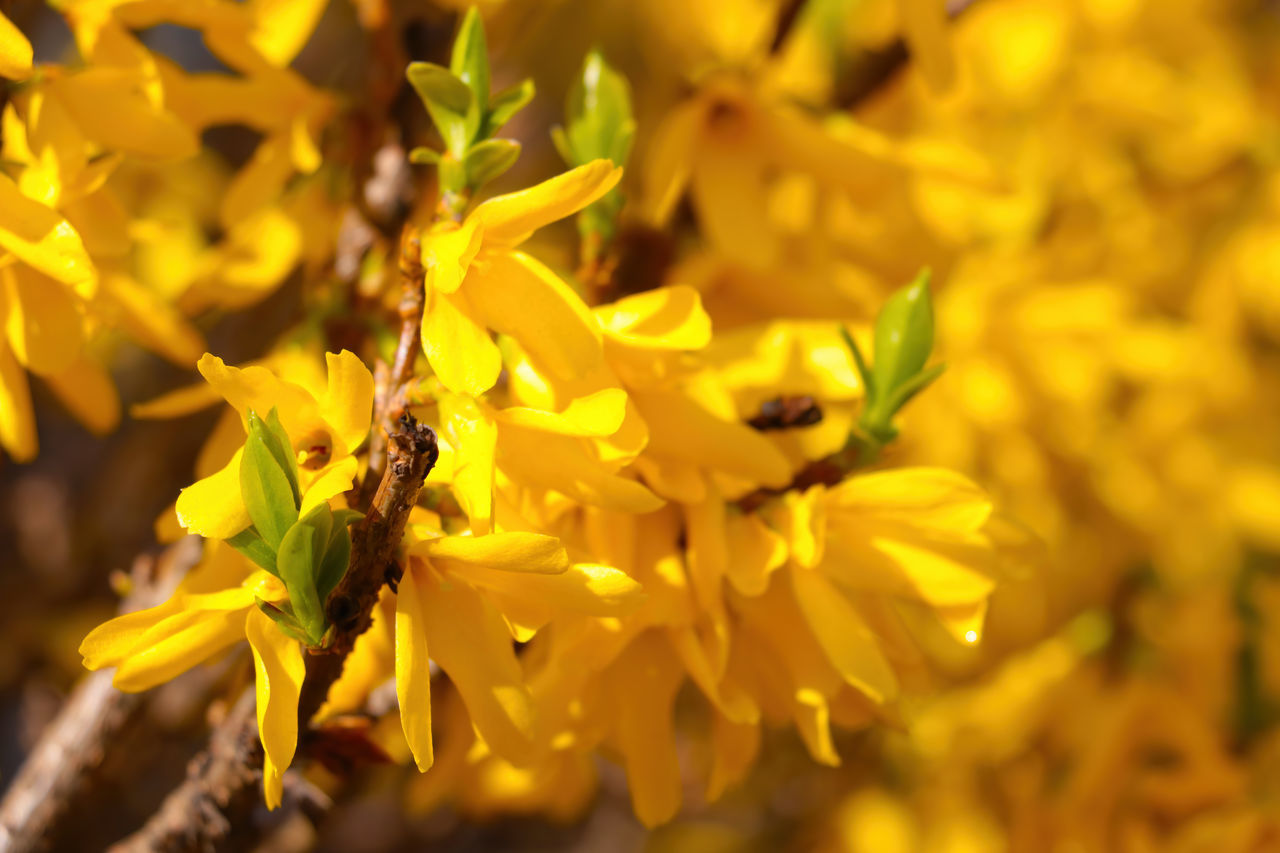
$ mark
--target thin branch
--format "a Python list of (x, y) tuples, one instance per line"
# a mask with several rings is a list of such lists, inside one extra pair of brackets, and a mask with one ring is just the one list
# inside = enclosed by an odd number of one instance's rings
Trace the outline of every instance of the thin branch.
[(361, 485), (355, 505), (360, 508), (366, 507), (373, 500), (375, 487), (381, 483), (387, 452), (387, 439), (405, 408), (405, 389), (412, 379), (416, 356), (420, 348), (420, 335), (425, 303), (425, 272), (422, 265), (419, 232), (412, 226), (406, 226), (402, 234), (399, 267), (402, 289), (399, 311), (401, 326), (394, 362), (389, 371), (379, 364), (375, 410), (368, 455), (369, 467)]
[[(124, 693), (111, 686), (113, 671), (98, 671), (82, 678), (53, 721), (48, 724), (11, 783), (0, 806), (0, 852), (19, 853), (41, 849), (57, 820), (63, 815), (92, 772), (102, 764), (109, 746), (144, 706), (144, 695)], [(134, 590), (122, 600), (119, 613), (126, 613), (156, 605), (168, 597), (179, 580), (199, 559), (198, 539), (192, 537), (166, 550), (158, 559), (143, 555), (136, 560), (131, 574)]]
[[(347, 573), (327, 601), (326, 612), (336, 631), (330, 647), (310, 654), (299, 703), (300, 730), (306, 726), (324, 702), (358, 636), (369, 627), (382, 585), (395, 579), (395, 558), (410, 512), (439, 453), (434, 432), (405, 413), (389, 437), (388, 461), (366, 517), (352, 531), (352, 556)], [(210, 851), (244, 846), (234, 834), (251, 831), (246, 822), (260, 800), (262, 750), (257, 731), (252, 690), (246, 692), (226, 719), (213, 731), (209, 747), (189, 764), (187, 779), (167, 797), (158, 812), (137, 832), (111, 849), (117, 853), (150, 853), (158, 851)]]

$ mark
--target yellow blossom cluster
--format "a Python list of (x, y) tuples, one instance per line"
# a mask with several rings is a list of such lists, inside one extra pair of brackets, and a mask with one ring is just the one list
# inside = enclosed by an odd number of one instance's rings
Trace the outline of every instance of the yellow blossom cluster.
[[(267, 806), (280, 806), (291, 765), (337, 793), (344, 784), (312, 763), (306, 734), (370, 715), (369, 747), (401, 764), (406, 808), (577, 817), (591, 804), (603, 759), (622, 766), (636, 818), (651, 828), (744, 791), (762, 752), (791, 749), (838, 769), (856, 731), (873, 740), (858, 774), (834, 769), (813, 830), (838, 851), (1191, 849), (1228, 837), (1244, 852), (1280, 842), (1268, 772), (1279, 720), (1280, 382), (1280, 23), (1264, 1), (1154, 0), (713, 0), (439, 4), (452, 52), (399, 53), (413, 13), (392, 0), (55, 0), (74, 42), (60, 64), (33, 63), (26, 36), (0, 18), (0, 71), (7, 79), (0, 181), (0, 445), (19, 462), (36, 454), (28, 370), (93, 430), (116, 426), (120, 333), (204, 379), (132, 407), (135, 418), (172, 418), (226, 402), (189, 484), (155, 525), (158, 538), (204, 537), (203, 558), (165, 603), (100, 624), (80, 646), (87, 668), (113, 667), (120, 690), (144, 691), (219, 655), (252, 667)], [(417, 421), (434, 431), (431, 471), (394, 531), (365, 613), (340, 612), (386, 507), (375, 500), (397, 475), (393, 432)], [(242, 321), (291, 274), (301, 283), (303, 320), (240, 367), (206, 351), (202, 327)], [(361, 46), (360, 84), (313, 82), (294, 61), (307, 44)], [(160, 24), (196, 31), (221, 70), (191, 70), (150, 43)], [(254, 131), (255, 149), (232, 168), (213, 132), (229, 124)], [(304, 697), (335, 655), (342, 668), (317, 709)]]

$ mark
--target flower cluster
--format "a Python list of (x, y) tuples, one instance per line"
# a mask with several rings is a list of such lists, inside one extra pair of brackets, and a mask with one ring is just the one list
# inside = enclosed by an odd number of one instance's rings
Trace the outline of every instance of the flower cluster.
[[(617, 757), (626, 768), (638, 817), (654, 825), (676, 815), (682, 790), (675, 705), (683, 685), (696, 689), (712, 730), (709, 792), (716, 797), (750, 770), (764, 724), (794, 726), (818, 763), (839, 764), (831, 730), (899, 719), (902, 694), (928, 677), (918, 639), (934, 626), (964, 645), (978, 642), (989, 597), (1013, 556), (995, 532), (991, 502), (972, 481), (945, 469), (882, 464), (898, 412), (942, 370), (928, 365), (935, 324), (927, 276), (888, 299), (873, 332), (854, 314), (810, 324), (784, 318), (719, 335), (700, 292), (681, 275), (618, 298), (583, 297), (573, 282), (528, 251), (544, 227), (579, 212), (584, 261), (598, 285), (624, 225), (620, 183), (635, 127), (627, 82), (597, 52), (588, 56), (570, 98), (567, 128), (556, 138), (572, 169), (526, 189), (472, 201), (516, 160), (520, 145), (495, 136), (533, 95), (529, 82), (491, 96), (483, 25), (473, 9), (459, 28), (449, 67), (413, 62), (406, 73), (445, 143), (444, 152), (416, 148), (410, 160), (435, 167), (439, 201), (412, 215), (409, 269), (421, 268), (422, 318), (410, 341), (422, 351), (407, 388), (377, 390), (371, 373), (352, 352), (329, 353), (327, 382), (305, 366), (311, 346), (239, 369), (207, 353), (197, 368), (234, 413), (205, 448), (200, 480), (181, 492), (174, 510), (181, 528), (210, 540), (209, 555), (166, 604), (105, 623), (81, 647), (88, 667), (116, 666), (116, 685), (132, 690), (147, 688), (247, 637), (256, 666), (267, 803), (276, 806), (299, 739), (297, 712), (307, 653), (325, 654), (335, 628), (325, 603), (345, 572), (351, 547), (344, 525), (361, 514), (356, 479), (374, 404), (397, 396), (439, 435), (440, 454), (400, 544), (397, 580), (382, 596), (317, 721), (360, 707), (373, 686), (394, 678), (403, 740), (383, 748), (410, 753), (421, 771), (431, 771), (440, 727), (453, 748), (474, 738), (465, 765), (542, 776), (577, 767), (597, 749)], [(184, 389), (138, 408), (143, 416), (172, 416), (213, 402), (198, 389)], [(433, 715), (442, 683), (438, 667), (465, 710)], [(712, 218), (708, 245), (751, 238)], [(803, 132), (839, 153), (847, 144), (814, 124)], [(872, 338), (870, 365), (855, 337)]]
[[(266, 805), (280, 806), (291, 765), (337, 792), (344, 781), (314, 770), (324, 733), (361, 716), (364, 753), (396, 761), (409, 808), (577, 816), (591, 803), (602, 757), (623, 767), (635, 816), (651, 828), (736, 790), (759, 795), (751, 773), (768, 748), (802, 752), (833, 781), (806, 812), (835, 849), (1202, 849), (1207, 837), (1262, 851), (1280, 835), (1269, 765), (1280, 720), (1280, 372), (1280, 164), (1275, 23), (1262, 3), (1119, 0), (865, 0), (641, 0), (599, 16), (501, 1), (430, 16), (454, 35), (446, 56), (418, 56), (397, 2), (356, 0), (327, 28), (324, 1), (55, 0), (79, 58), (35, 65), (25, 35), (0, 17), (0, 74), (8, 80), (0, 127), (0, 447), (21, 462), (37, 452), (28, 371), (94, 431), (114, 428), (121, 408), (111, 378), (123, 336), (205, 379), (131, 407), (134, 418), (170, 419), (226, 402), (188, 485), (154, 526), (161, 541), (200, 535), (204, 556), (165, 603), (104, 622), (80, 646), (87, 668), (113, 667), (120, 690), (145, 691), (219, 655), (255, 684)], [(374, 497), (396, 474), (386, 452), (400, 418), (435, 432), (429, 475), (392, 524)], [(219, 320), (254, 334), (250, 310), (293, 276), (304, 316), (239, 367), (213, 330)], [(350, 43), (370, 44), (358, 82), (301, 72), (303, 48)], [(199, 33), (215, 70), (188, 68), (157, 46), (161, 23)], [(232, 167), (219, 131), (246, 127), (254, 141)], [(370, 565), (367, 536), (390, 535), (390, 564)], [(864, 773), (836, 772), (856, 730)], [(563, 97), (540, 98), (518, 69), (558, 83)], [(355, 614), (345, 585), (373, 582)]]

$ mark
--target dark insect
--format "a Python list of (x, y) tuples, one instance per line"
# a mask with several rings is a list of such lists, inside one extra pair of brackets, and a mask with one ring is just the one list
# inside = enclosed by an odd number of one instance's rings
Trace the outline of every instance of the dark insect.
[(806, 395), (784, 396), (767, 401), (761, 405), (759, 413), (747, 421), (750, 426), (759, 431), (777, 430), (815, 425), (823, 419), (823, 413), (818, 403), (813, 397)]

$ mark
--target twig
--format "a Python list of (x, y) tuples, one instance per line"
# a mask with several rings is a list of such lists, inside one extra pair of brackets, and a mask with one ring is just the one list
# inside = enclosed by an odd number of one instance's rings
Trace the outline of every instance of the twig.
[(363, 509), (373, 500), (375, 487), (381, 483), (386, 459), (387, 437), (405, 408), (404, 397), (405, 387), (412, 379), (416, 356), (420, 348), (419, 338), (423, 318), (425, 298), (425, 272), (422, 265), (420, 239), (417, 229), (407, 225), (402, 234), (399, 267), (402, 289), (399, 311), (401, 326), (394, 362), (389, 371), (379, 370), (373, 427), (370, 438), (368, 471), (362, 481), (355, 505)]
[[(121, 692), (112, 686), (112, 671), (99, 671), (83, 677), (52, 722), (45, 728), (0, 803), (0, 850), (4, 853), (24, 853), (42, 848), (53, 826), (83, 786), (88, 776), (102, 763), (109, 746), (144, 706), (144, 695)], [(182, 576), (197, 562), (200, 553), (199, 540), (192, 537), (166, 550), (158, 559), (147, 556), (138, 557), (131, 572), (134, 588), (123, 600), (118, 612), (125, 613), (152, 606), (166, 599)]]
[[(336, 631), (332, 645), (309, 656), (299, 703), (300, 728), (309, 723), (342, 672), (344, 661), (359, 635), (369, 627), (382, 584), (395, 580), (394, 557), (424, 480), (439, 455), (433, 430), (405, 413), (389, 438), (388, 462), (369, 511), (352, 532), (352, 554), (347, 573), (328, 600), (326, 612)], [(214, 851), (231, 845), (234, 833), (248, 831), (246, 820), (258, 802), (261, 777), (262, 751), (257, 731), (252, 690), (248, 692), (212, 734), (209, 748), (190, 763), (186, 780), (166, 798), (160, 809), (140, 830), (114, 847), (115, 853), (149, 853), (157, 851)]]

